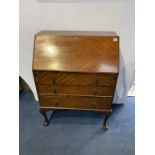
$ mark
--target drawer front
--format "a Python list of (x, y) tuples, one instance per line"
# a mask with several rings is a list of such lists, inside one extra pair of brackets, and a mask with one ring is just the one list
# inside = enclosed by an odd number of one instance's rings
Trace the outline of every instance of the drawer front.
[(56, 72), (38, 71), (39, 72), (35, 72), (34, 74), (36, 82), (40, 83), (41, 84), (75, 84), (86, 85), (103, 84), (108, 86), (111, 85), (113, 86), (115, 81), (115, 77), (112, 75), (95, 74), (91, 73), (85, 74), (87, 73), (74, 73), (60, 72)]
[(56, 86), (48, 84), (40, 84), (42, 85), (38, 85), (38, 91), (40, 95), (62, 94), (66, 94), (81, 95), (89, 95), (106, 96), (113, 96), (113, 91), (115, 90), (111, 87), (107, 86), (81, 86), (65, 85), (56, 85)]
[(68, 96), (40, 96), (40, 106), (48, 107), (61, 108), (67, 108), (88, 109), (93, 109), (100, 110), (111, 109), (112, 107), (112, 98), (108, 97), (84, 97)]

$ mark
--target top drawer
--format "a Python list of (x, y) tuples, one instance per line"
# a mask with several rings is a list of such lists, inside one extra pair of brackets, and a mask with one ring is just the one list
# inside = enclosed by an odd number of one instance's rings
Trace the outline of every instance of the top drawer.
[(114, 75), (108, 75), (88, 73), (76, 73), (56, 72), (40, 71), (36, 71), (38, 72), (34, 72), (34, 77), (36, 82), (40, 84), (58, 84), (56, 85), (62, 84), (66, 84), (71, 85), (69, 84), (82, 85), (103, 85), (101, 84), (109, 86), (114, 84), (115, 80), (116, 80), (116, 76)]

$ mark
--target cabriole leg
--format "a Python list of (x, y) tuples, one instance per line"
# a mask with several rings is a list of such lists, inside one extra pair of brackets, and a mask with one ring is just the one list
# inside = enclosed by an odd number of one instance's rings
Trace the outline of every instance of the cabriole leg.
[(43, 125), (46, 126), (50, 125), (49, 124), (48, 118), (47, 117), (46, 112), (44, 112), (40, 110), (40, 113), (43, 115), (44, 119)]
[(103, 124), (103, 129), (106, 130), (108, 129), (108, 125), (107, 121), (111, 113), (104, 113), (105, 116)]

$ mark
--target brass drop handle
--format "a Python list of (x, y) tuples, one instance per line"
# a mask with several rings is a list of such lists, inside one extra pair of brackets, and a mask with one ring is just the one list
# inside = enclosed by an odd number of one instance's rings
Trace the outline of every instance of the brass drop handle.
[(53, 100), (53, 102), (55, 107), (59, 106), (58, 105), (58, 102), (56, 98)]
[(55, 104), (56, 108), (58, 106), (58, 102), (56, 102)]
[(94, 95), (97, 95), (97, 86), (99, 83), (99, 79), (97, 78), (95, 83), (94, 90)]
[(100, 82), (98, 78), (97, 78), (95, 83), (96, 87), (99, 83)]
[(57, 88), (55, 86), (54, 90), (54, 94), (57, 94)]
[(54, 83), (52, 84), (56, 84), (56, 79), (54, 77), (52, 82)]

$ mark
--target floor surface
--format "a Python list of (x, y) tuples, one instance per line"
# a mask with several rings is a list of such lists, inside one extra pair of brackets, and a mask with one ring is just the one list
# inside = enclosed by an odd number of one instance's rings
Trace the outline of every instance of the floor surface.
[[(134, 132), (135, 134), (134, 120), (135, 116), (134, 115), (135, 97), (128, 97), (126, 103), (123, 105), (113, 105), (113, 112), (109, 120), (109, 130), (105, 131), (102, 129), (102, 125), (104, 116), (100, 113), (87, 111), (59, 110), (55, 111), (53, 116), (48, 127), (44, 127), (42, 124), (43, 122), (43, 118), (38, 111), (38, 102), (35, 101), (32, 94), (29, 92), (25, 92), (20, 95), (20, 110), (19, 108), (20, 116), (20, 155), (135, 155), (135, 149)], [(52, 112), (48, 112), (48, 116), (49, 118)]]

